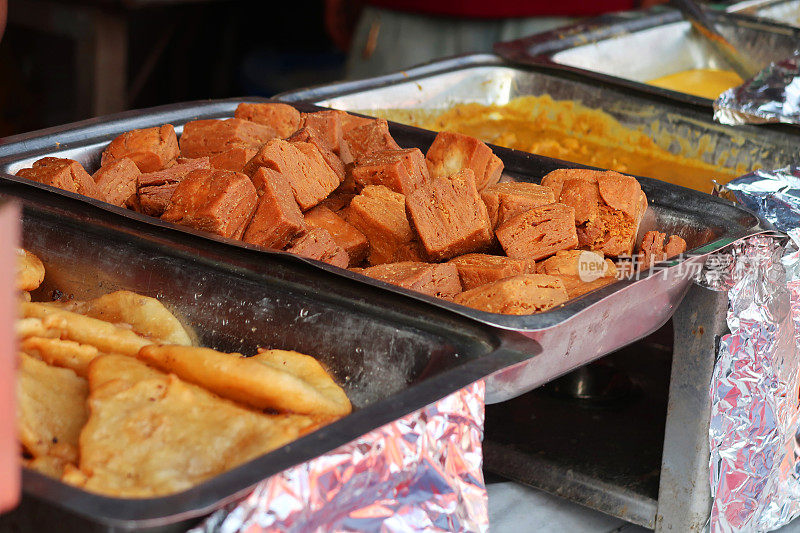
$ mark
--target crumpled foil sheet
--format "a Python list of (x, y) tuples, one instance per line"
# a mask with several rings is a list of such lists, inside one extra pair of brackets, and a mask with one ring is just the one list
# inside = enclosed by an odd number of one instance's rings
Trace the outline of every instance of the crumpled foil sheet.
[(437, 402), (371, 432), (331, 452), (266, 479), (245, 499), (215, 512), (190, 533), (274, 532), (351, 531), (401, 532), (418, 531), (440, 532), (459, 531), (488, 531), (488, 501), (482, 471), (482, 448), (485, 383), (479, 381)]
[(800, 52), (796, 51), (791, 57), (770, 65), (744, 84), (726, 91), (714, 101), (714, 119), (722, 124), (733, 125), (773, 123), (787, 123), (800, 124)]
[(767, 221), (777, 229), (787, 232), (794, 228), (800, 227), (800, 167), (792, 166), (772, 171), (757, 170), (751, 173), (735, 179), (723, 186), (723, 190), (733, 195), (738, 202), (757, 213), (761, 219)]
[(755, 172), (726, 186), (739, 200), (775, 226), (788, 230), (790, 240), (768, 235), (755, 236), (733, 245), (724, 258), (712, 263), (711, 287), (728, 291), (729, 305), (727, 320), (730, 333), (720, 339), (718, 357), (710, 386), (711, 420), (709, 429), (711, 494), (713, 499), (709, 528), (711, 532), (768, 531), (781, 527), (800, 514), (800, 450), (796, 437), (799, 429), (798, 376), (800, 369), (800, 226), (800, 203), (784, 198), (798, 183), (794, 168), (771, 172)]

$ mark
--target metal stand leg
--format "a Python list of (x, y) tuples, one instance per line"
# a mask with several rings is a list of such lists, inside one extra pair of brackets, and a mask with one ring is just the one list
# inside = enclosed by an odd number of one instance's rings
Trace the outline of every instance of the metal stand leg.
[(655, 532), (674, 531), (678, 532), (699, 531), (704, 527), (709, 515), (711, 504), (709, 484), (709, 458), (708, 431), (710, 415), (709, 385), (715, 362), (717, 338), (727, 332), (726, 318), (727, 296), (725, 292), (714, 292), (693, 285), (674, 316), (674, 346), (658, 501)]

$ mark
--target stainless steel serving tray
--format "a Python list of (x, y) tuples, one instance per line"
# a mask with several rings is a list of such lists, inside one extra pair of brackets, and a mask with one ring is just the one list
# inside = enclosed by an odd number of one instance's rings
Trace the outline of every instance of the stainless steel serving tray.
[(785, 127), (742, 126), (733, 127), (716, 124), (708, 111), (675, 103), (658, 96), (635, 93), (615, 85), (552, 72), (544, 72), (524, 66), (514, 65), (493, 54), (471, 54), (437, 61), (400, 72), (370, 79), (344, 82), (283, 93), (277, 98), (291, 102), (304, 101), (344, 110), (378, 114), (387, 110), (444, 110), (458, 104), (471, 103), (502, 105), (517, 97), (531, 95), (549, 95), (555, 100), (574, 100), (589, 108), (605, 111), (625, 127), (645, 134), (667, 151), (744, 174), (756, 168), (777, 168), (800, 162), (800, 131)]
[[(648, 85), (646, 81), (685, 70), (701, 68), (728, 68), (719, 54), (693, 30), (690, 23), (678, 11), (662, 8), (642, 13), (605, 16), (548, 32), (495, 45), (495, 52), (512, 61), (573, 72), (591, 78), (617, 84), (637, 91), (710, 108), (712, 100)], [(710, 12), (709, 16), (715, 21), (720, 32), (739, 50), (761, 68), (791, 55), (800, 43), (800, 29), (770, 23), (732, 14)]]
[(54, 289), (81, 299), (124, 288), (161, 299), (198, 334), (201, 345), (232, 352), (254, 353), (258, 346), (298, 350), (318, 357), (343, 385), (355, 408), (352, 414), (324, 428), (183, 493), (154, 499), (115, 499), (89, 493), (26, 469), (23, 476), (24, 497), (20, 509), (0, 517), (0, 530), (24, 531), (151, 530), (182, 530), (202, 516), (243, 495), (258, 482), (289, 467), (318, 456), (497, 371), (534, 356), (539, 347), (524, 336), (492, 328), (467, 318), (341, 277), (332, 276), (290, 256), (268, 255), (130, 220), (75, 199), (6, 181), (0, 183), (0, 198), (18, 199), (24, 204), (23, 239), (25, 247), (39, 255), (46, 266), (45, 284), (33, 294), (34, 299), (47, 300)]
[[(747, 211), (724, 200), (653, 179), (641, 178), (641, 184), (650, 201), (650, 209), (642, 224), (642, 231), (654, 229), (685, 237), (692, 257), (682, 261), (670, 261), (636, 279), (622, 280), (569, 302), (558, 308), (536, 315), (516, 316), (487, 313), (428, 296), (322, 263), (292, 256), (284, 252), (257, 249), (245, 244), (165, 223), (157, 219), (12, 176), (13, 172), (46, 155), (75, 158), (91, 170), (97, 167), (103, 146), (118, 134), (131, 129), (171, 123), (177, 127), (194, 118), (230, 116), (241, 99), (183, 104), (125, 113), (7, 139), (0, 147), (0, 172), (8, 173), (1, 180), (33, 189), (47, 189), (53, 198), (70, 197), (114, 215), (117, 226), (149, 226), (175, 235), (174, 240), (198, 236), (226, 244), (232, 258), (245, 249), (266, 258), (290, 256), (296, 265), (307, 264), (325, 271), (331, 280), (341, 277), (356, 280), (378, 297), (383, 290), (403, 294), (418, 302), (432, 305), (501, 329), (519, 331), (542, 344), (542, 355), (507, 369), (487, 381), (487, 402), (493, 403), (514, 397), (649, 334), (668, 320), (690, 284), (686, 275), (688, 266), (702, 261), (706, 255), (748, 235), (762, 231), (757, 219)], [(506, 180), (535, 181), (556, 168), (575, 167), (579, 165), (498, 147), (492, 148), (504, 162)], [(426, 151), (435, 136), (433, 132), (392, 123), (391, 132), (401, 146), (416, 147)], [(296, 104), (301, 110), (317, 109), (307, 104)]]
[(726, 11), (730, 13), (735, 13), (744, 16), (748, 16), (773, 23), (777, 23), (794, 27), (800, 27), (800, 0), (750, 0), (729, 6)]

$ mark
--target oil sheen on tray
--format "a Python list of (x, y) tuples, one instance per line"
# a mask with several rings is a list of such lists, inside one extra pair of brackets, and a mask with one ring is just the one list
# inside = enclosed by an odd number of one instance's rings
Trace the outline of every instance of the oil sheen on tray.
[(646, 83), (654, 86), (707, 98), (715, 99), (726, 90), (744, 83), (739, 75), (732, 71), (713, 69), (692, 69), (667, 75), (650, 80)]
[(625, 127), (609, 114), (571, 100), (555, 100), (548, 95), (517, 97), (505, 105), (459, 104), (447, 109), (434, 110), (406, 109), (371, 110), (365, 113), (436, 131), (449, 130), (477, 137), (489, 143), (569, 161), (658, 179), (710, 193), (713, 180), (723, 183), (752, 169), (744, 168), (729, 168), (708, 163), (696, 158), (673, 153), (662, 146), (669, 146), (677, 141), (683, 153), (696, 149), (679, 139), (655, 139), (635, 129)]

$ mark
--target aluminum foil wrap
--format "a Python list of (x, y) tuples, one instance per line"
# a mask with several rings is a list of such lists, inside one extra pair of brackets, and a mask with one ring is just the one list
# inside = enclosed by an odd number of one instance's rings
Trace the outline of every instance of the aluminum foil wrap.
[(800, 451), (796, 437), (799, 429), (798, 376), (800, 369), (800, 228), (800, 203), (781, 200), (798, 181), (793, 168), (778, 171), (754, 173), (734, 181), (726, 186), (741, 201), (753, 209), (765, 220), (788, 231), (790, 239), (767, 235), (759, 235), (737, 243), (727, 253), (727, 260), (713, 262), (723, 266), (724, 273), (713, 276), (719, 290), (727, 290), (729, 301), (727, 322), (730, 333), (720, 339), (718, 356), (710, 386), (711, 418), (709, 431), (711, 492), (713, 500), (709, 528), (712, 532), (769, 531), (781, 527), (800, 514)]
[(727, 90), (714, 101), (714, 119), (722, 124), (733, 125), (773, 123), (787, 123), (800, 124), (800, 52), (795, 51), (794, 55), (777, 63), (773, 63), (743, 85)]
[(723, 186), (723, 191), (730, 194), (741, 204), (757, 213), (759, 217), (781, 231), (787, 232), (795, 228), (800, 228), (800, 167), (792, 166), (772, 171), (757, 170), (744, 176), (735, 179)]
[(482, 442), (484, 422), (484, 381), (479, 381), (435, 403), (373, 431), (327, 454), (289, 469), (260, 483), (246, 499), (219, 510), (194, 529), (192, 533), (355, 531), (406, 532), (411, 531), (488, 531), (488, 500), (482, 473)]

